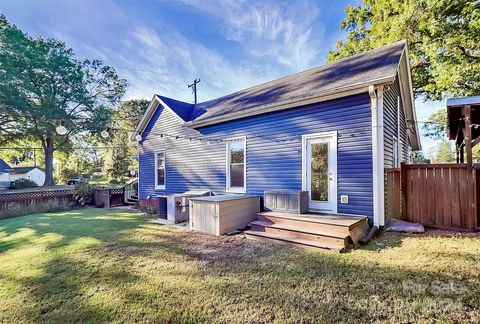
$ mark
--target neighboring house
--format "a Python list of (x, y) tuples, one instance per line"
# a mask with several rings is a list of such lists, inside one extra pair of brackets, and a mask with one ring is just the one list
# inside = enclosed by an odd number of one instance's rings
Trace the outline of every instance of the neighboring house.
[(41, 168), (34, 166), (26, 166), (24, 167), (12, 167), (13, 171), (11, 175), (11, 181), (14, 181), (20, 178), (25, 178), (33, 181), (39, 186), (43, 186), (45, 182), (45, 173)]
[(401, 161), (408, 161), (411, 151), (420, 150), (406, 41), (402, 41), (387, 46), (243, 90), (220, 98), (195, 105), (155, 95), (132, 137), (139, 134), (143, 137), (139, 144), (139, 197), (142, 203), (156, 199), (157, 195), (186, 192), (191, 190), (208, 189), (218, 193), (243, 193), (261, 195), (267, 190), (309, 190), (309, 210), (319, 212), (367, 215), (371, 224), (384, 225), (384, 168), (398, 167)]
[(0, 159), (0, 190), (4, 190), (6, 189), (10, 186), (11, 178), (11, 173), (13, 173), (13, 170), (4, 160)]
[(39, 186), (43, 186), (45, 179), (45, 173), (42, 169), (35, 166), (27, 167), (11, 167), (4, 161), (0, 158), (0, 189), (6, 189), (10, 187), (10, 183), (20, 178), (25, 178), (33, 181)]

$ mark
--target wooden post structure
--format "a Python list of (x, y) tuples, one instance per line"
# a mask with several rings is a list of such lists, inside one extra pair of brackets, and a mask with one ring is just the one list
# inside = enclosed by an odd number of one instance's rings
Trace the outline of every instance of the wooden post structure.
[(401, 219), (406, 221), (407, 217), (407, 185), (406, 170), (406, 166), (404, 162), (401, 162), (400, 175), (400, 182), (401, 190), (400, 188), (401, 200), (400, 204), (401, 210)]
[(467, 159), (467, 163), (470, 167), (471, 166), (473, 161), (472, 152), (472, 132), (471, 109), (470, 105), (466, 105), (463, 107), (464, 125), (464, 136), (465, 144)]

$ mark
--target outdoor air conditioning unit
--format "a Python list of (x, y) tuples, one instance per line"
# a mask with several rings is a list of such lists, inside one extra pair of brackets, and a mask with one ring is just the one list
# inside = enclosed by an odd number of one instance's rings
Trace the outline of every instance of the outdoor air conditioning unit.
[(212, 194), (211, 191), (189, 191), (184, 193), (168, 195), (167, 198), (167, 220), (176, 223), (187, 221), (189, 220), (189, 212), (190, 198), (205, 196), (209, 196)]
[(308, 212), (308, 191), (264, 191), (264, 209), (267, 211), (273, 211), (289, 213), (296, 213), (300, 214)]
[(164, 195), (158, 195), (157, 198), (159, 201), (159, 206), (158, 217), (163, 219), (167, 219), (167, 208), (168, 196)]

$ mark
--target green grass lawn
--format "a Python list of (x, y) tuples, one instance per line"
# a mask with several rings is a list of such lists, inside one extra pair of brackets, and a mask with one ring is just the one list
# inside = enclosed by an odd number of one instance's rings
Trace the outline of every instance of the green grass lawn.
[(13, 322), (235, 322), (352, 322), (356, 319), (361, 322), (387, 321), (392, 322), (439, 322), (480, 321), (480, 238), (472, 234), (461, 235), (432, 231), (420, 236), (387, 234), (363, 248), (340, 254), (311, 252), (246, 240), (240, 237), (217, 237), (185, 232), (150, 223), (148, 218), (137, 213), (112, 209), (86, 209), (60, 213), (38, 214), (0, 221), (0, 323)]

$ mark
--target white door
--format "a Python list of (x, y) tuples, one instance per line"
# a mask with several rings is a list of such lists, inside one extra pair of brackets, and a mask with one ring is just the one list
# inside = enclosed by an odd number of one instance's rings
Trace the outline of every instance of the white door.
[(337, 136), (336, 132), (329, 132), (303, 136), (303, 182), (303, 190), (308, 191), (309, 201), (309, 210), (314, 211), (332, 213), (337, 213)]

